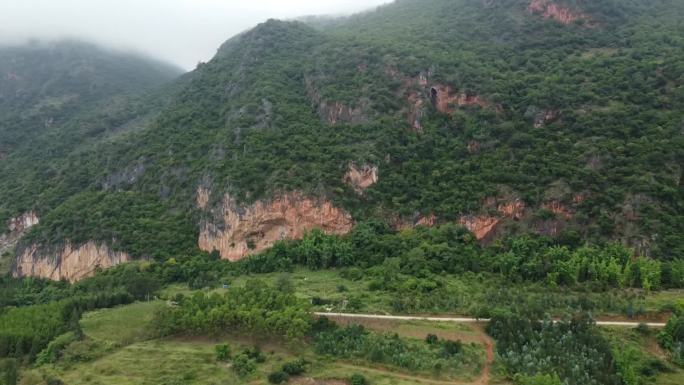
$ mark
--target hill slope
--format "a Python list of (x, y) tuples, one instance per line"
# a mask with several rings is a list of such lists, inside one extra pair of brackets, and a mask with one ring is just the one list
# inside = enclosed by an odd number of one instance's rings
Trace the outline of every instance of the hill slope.
[(33, 209), (57, 205), (69, 195), (80, 191), (81, 186), (71, 184), (67, 191), (51, 191), (50, 180), (58, 175), (62, 177), (78, 170), (63, 163), (67, 155), (151, 121), (165, 101), (170, 89), (158, 89), (180, 74), (180, 69), (148, 59), (107, 50), (81, 42), (63, 41), (52, 43), (32, 43), (22, 46), (0, 46), (0, 154), (0, 178), (3, 182), (0, 188), (3, 202), (0, 206), (0, 222), (7, 222), (10, 233), (0, 238), (0, 256), (9, 250), (26, 229), (39, 221)]
[(684, 148), (684, 40), (680, 21), (684, 8), (680, 1), (442, 0), (403, 0), (348, 19), (311, 26), (296, 22), (270, 21), (226, 42), (215, 58), (175, 84), (169, 105), (159, 106), (160, 115), (143, 129), (126, 132), (65, 156), (31, 188), (22, 188), (25, 199), (16, 204), (17, 189), (0, 189), (0, 205), (9, 218), (34, 210), (41, 220), (19, 246), (16, 273), (75, 278), (78, 274), (61, 273), (61, 265), (86, 255), (90, 265), (70, 268), (79, 272), (137, 257), (163, 258), (198, 249), (218, 250), (224, 258), (238, 259), (271, 246), (276, 239), (298, 237), (315, 226), (332, 233), (344, 233), (360, 220), (381, 219), (397, 227), (453, 222), (466, 226), (483, 242), (506, 235), (533, 233), (556, 237), (563, 243), (622, 241), (642, 254), (668, 259), (684, 256), (684, 191), (682, 187)]

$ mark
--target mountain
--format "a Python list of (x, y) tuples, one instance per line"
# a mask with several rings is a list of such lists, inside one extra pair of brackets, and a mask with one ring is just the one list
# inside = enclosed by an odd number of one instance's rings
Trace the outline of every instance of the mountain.
[[(72, 184), (69, 191), (52, 194), (46, 182), (57, 173), (71, 170), (62, 163), (67, 155), (137, 127), (143, 126), (153, 119), (170, 92), (162, 86), (177, 78), (182, 72), (179, 68), (139, 56), (103, 49), (87, 43), (72, 41), (60, 41), (51, 43), (32, 42), (26, 45), (0, 47), (0, 149), (0, 178), (3, 182), (3, 203), (0, 209), (0, 221), (8, 223), (9, 233), (0, 239), (0, 255), (9, 251), (25, 229), (37, 223), (39, 219), (31, 209), (42, 205), (41, 200), (60, 202), (68, 195), (79, 191), (80, 187)], [(7, 217), (18, 211), (26, 214), (8, 221)]]
[[(560, 244), (602, 243), (617, 240), (635, 249), (636, 253), (660, 259), (678, 259), (684, 256), (684, 170), (684, 36), (680, 20), (684, 13), (684, 3), (674, 0), (567, 0), (402, 0), (350, 18), (303, 23), (271, 20), (227, 41), (212, 60), (153, 94), (125, 99), (118, 108), (100, 87), (107, 89), (107, 75), (94, 81), (86, 65), (74, 77), (90, 79), (90, 87), (60, 85), (61, 76), (29, 93), (41, 100), (10, 106), (12, 111), (59, 110), (66, 115), (38, 113), (25, 133), (21, 118), (3, 119), (2, 135), (12, 132), (0, 166), (0, 216), (22, 237), (15, 253), (14, 274), (77, 279), (103, 267), (138, 258), (163, 259), (204, 250), (234, 261), (264, 250), (282, 238), (298, 238), (315, 227), (341, 235), (363, 221), (381, 220), (396, 228), (454, 223), (467, 227), (483, 243), (515, 235), (535, 234), (554, 238)], [(127, 78), (110, 91), (128, 93), (130, 86), (158, 85), (174, 73), (158, 69), (158, 78), (143, 70), (134, 77), (129, 70), (110, 74)], [(102, 117), (102, 106), (115, 108), (114, 117)], [(50, 127), (62, 119), (67, 121), (55, 135)], [(74, 90), (94, 95), (73, 100)]]

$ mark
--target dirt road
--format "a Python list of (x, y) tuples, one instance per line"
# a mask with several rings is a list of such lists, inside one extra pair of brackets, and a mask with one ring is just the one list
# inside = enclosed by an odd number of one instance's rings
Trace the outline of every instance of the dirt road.
[[(367, 319), (386, 320), (409, 321), (449, 322), (452, 323), (486, 323), (490, 321), (489, 319), (465, 318), (437, 317), (407, 316), (382, 315), (362, 314), (332, 313), (314, 313), (315, 315), (333, 318), (346, 318)], [(595, 323), (599, 326), (636, 327), (642, 323), (636, 322), (610, 321), (598, 321)], [(654, 328), (662, 328), (667, 325), (664, 323), (644, 323), (646, 326)]]

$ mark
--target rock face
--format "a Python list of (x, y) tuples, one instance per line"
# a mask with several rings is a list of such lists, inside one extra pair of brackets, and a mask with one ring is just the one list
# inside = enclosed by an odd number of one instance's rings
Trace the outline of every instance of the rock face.
[(497, 204), (494, 199), (489, 199), (485, 206), (488, 207), (496, 207), (496, 211), (500, 214), (497, 216), (486, 215), (472, 216), (464, 216), (460, 218), (459, 223), (464, 226), (474, 234), (479, 241), (488, 241), (493, 236), (498, 225), (505, 219), (520, 220), (524, 215), (526, 206), (524, 202), (520, 200), (516, 200), (511, 202), (506, 202)]
[(555, 110), (545, 110), (536, 115), (534, 119), (534, 128), (541, 128), (559, 119), (559, 111)]
[(236, 261), (269, 248), (278, 240), (287, 239), (300, 239), (309, 230), (320, 229), (329, 234), (346, 234), (352, 229), (353, 223), (351, 216), (344, 211), (333, 206), (330, 202), (309, 198), (298, 192), (292, 192), (267, 201), (259, 201), (247, 207), (238, 206), (234, 200), (227, 194), (219, 208), (213, 211), (214, 217), (213, 223), (205, 220), (200, 224), (199, 248), (207, 252), (218, 251), (223, 259)]
[(78, 247), (68, 244), (55, 254), (45, 255), (35, 244), (19, 253), (13, 271), (14, 277), (34, 276), (54, 280), (66, 280), (74, 282), (92, 275), (99, 269), (106, 269), (131, 260), (128, 254), (119, 252), (113, 252), (105, 245), (99, 245), (94, 242), (89, 242)]
[(207, 208), (209, 203), (210, 195), (210, 191), (206, 188), (201, 186), (197, 188), (196, 197), (196, 203), (198, 208), (203, 210)]
[(425, 216), (416, 216), (410, 219), (402, 218), (395, 218), (392, 223), (392, 227), (398, 231), (409, 230), (419, 226), (428, 227), (434, 227), (437, 223), (437, 217), (433, 214)]
[(353, 107), (343, 103), (324, 100), (312, 79), (306, 78), (306, 85), (307, 91), (312, 102), (318, 113), (323, 121), (331, 125), (335, 125), (341, 123), (359, 124), (368, 121), (368, 118), (364, 112), (369, 103), (368, 100), (362, 99), (357, 106)]
[(574, 212), (558, 201), (550, 201), (542, 204), (542, 208), (547, 210), (560, 217), (567, 220), (571, 220), (574, 216)]
[(11, 253), (19, 240), (29, 229), (39, 223), (39, 219), (36, 213), (32, 211), (25, 213), (18, 217), (10, 219), (7, 224), (7, 233), (0, 235), (0, 257), (6, 253)]
[(531, 13), (540, 15), (546, 19), (552, 19), (563, 24), (570, 24), (578, 20), (588, 20), (587, 15), (581, 13), (560, 5), (556, 4), (551, 0), (532, 0), (527, 9)]
[(473, 106), (490, 107), (489, 103), (483, 100), (477, 95), (470, 94), (463, 92), (457, 92), (449, 86), (439, 84), (432, 87), (430, 91), (430, 98), (433, 105), (438, 111), (449, 115), (455, 111), (454, 106)]
[(344, 182), (351, 186), (358, 195), (363, 195), (365, 190), (378, 182), (379, 179), (378, 174), (378, 167), (366, 164), (359, 168), (353, 163), (351, 163), (343, 178)]

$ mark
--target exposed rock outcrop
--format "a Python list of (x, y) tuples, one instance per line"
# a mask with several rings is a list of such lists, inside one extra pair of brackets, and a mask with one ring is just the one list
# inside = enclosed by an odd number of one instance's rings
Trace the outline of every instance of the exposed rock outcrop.
[(490, 234), (493, 233), (497, 225), (501, 222), (501, 218), (497, 217), (489, 216), (465, 216), (460, 219), (459, 223), (464, 226), (475, 235), (476, 238), (481, 241), (487, 239)]
[(475, 235), (478, 240), (483, 241), (488, 241), (493, 235), (498, 225), (505, 219), (521, 220), (524, 215), (526, 207), (525, 203), (520, 200), (516, 200), (497, 204), (495, 199), (488, 199), (484, 207), (495, 207), (499, 215), (495, 216), (489, 215), (464, 216), (460, 218), (459, 223), (467, 228)]
[(334, 125), (340, 123), (360, 124), (368, 121), (368, 118), (364, 112), (367, 108), (370, 102), (366, 99), (361, 100), (353, 107), (338, 101), (334, 102), (332, 101), (324, 100), (312, 79), (306, 79), (306, 85), (307, 91), (312, 102), (322, 120), (329, 124)]
[(24, 213), (20, 216), (10, 219), (7, 224), (7, 228), (8, 232), (0, 235), (0, 257), (4, 254), (12, 252), (20, 238), (32, 227), (39, 223), (39, 219), (36, 213), (32, 211)]
[(489, 107), (492, 105), (480, 98), (480, 96), (464, 92), (459, 92), (449, 86), (437, 84), (430, 89), (430, 99), (434, 107), (439, 111), (446, 114), (452, 114), (455, 110), (454, 106), (472, 106)]
[(8, 228), (10, 232), (24, 232), (34, 226), (39, 224), (39, 219), (36, 213), (32, 211), (25, 213), (18, 217), (11, 219), (8, 224)]
[(131, 260), (128, 254), (120, 252), (113, 252), (105, 245), (99, 245), (92, 241), (77, 247), (68, 243), (56, 253), (46, 253), (35, 245), (28, 247), (19, 253), (13, 269), (13, 276), (18, 277), (32, 276), (55, 280), (66, 280), (74, 282), (92, 275), (99, 269), (106, 269)]
[(557, 216), (563, 218), (567, 220), (571, 220), (574, 216), (574, 212), (570, 209), (558, 201), (545, 202), (547, 203), (542, 204), (542, 208), (547, 210), (551, 212)]
[(196, 203), (198, 208), (203, 210), (207, 209), (209, 202), (211, 191), (208, 189), (204, 187), (200, 186), (197, 188), (196, 195)]
[(550, 123), (552, 123), (557, 120), (560, 116), (559, 111), (555, 110), (547, 110), (539, 112), (535, 117), (534, 120), (534, 128), (541, 128), (545, 126)]
[(363, 195), (365, 190), (378, 182), (378, 167), (373, 165), (365, 164), (359, 168), (354, 163), (350, 163), (349, 167), (343, 178), (344, 182), (351, 186), (358, 195)]
[(203, 220), (200, 226), (199, 248), (209, 252), (218, 251), (223, 259), (235, 261), (264, 250), (272, 246), (276, 241), (284, 239), (300, 239), (308, 231), (318, 228), (329, 234), (344, 234), (352, 230), (353, 222), (351, 216), (327, 201), (310, 198), (298, 192), (292, 192), (267, 201), (259, 201), (246, 207), (240, 206), (227, 194), (221, 206), (213, 211), (214, 221)]
[(552, 19), (563, 24), (570, 24), (579, 20), (588, 20), (589, 18), (587, 15), (558, 4), (551, 0), (532, 0), (527, 9), (531, 13), (540, 15), (546, 19)]
[(437, 217), (433, 214), (423, 216), (425, 215), (418, 215), (411, 219), (400, 219), (398, 218), (393, 221), (392, 227), (397, 230), (407, 230), (412, 229), (419, 226), (428, 227), (434, 227), (437, 223)]

